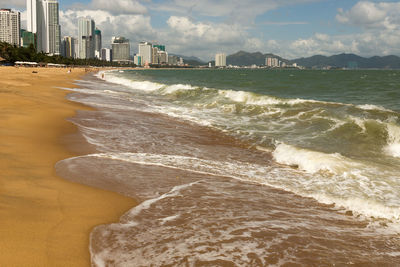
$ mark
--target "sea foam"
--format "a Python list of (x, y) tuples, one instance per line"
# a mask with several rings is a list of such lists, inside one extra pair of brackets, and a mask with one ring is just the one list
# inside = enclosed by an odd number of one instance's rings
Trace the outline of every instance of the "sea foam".
[(394, 157), (400, 157), (400, 127), (392, 123), (388, 123), (387, 126), (387, 130), (388, 136), (387, 141), (387, 145), (384, 150), (386, 151), (386, 153)]
[(328, 154), (310, 150), (298, 148), (297, 147), (281, 143), (276, 148), (273, 153), (274, 159), (279, 163), (291, 166), (295, 166), (304, 171), (311, 173), (315, 173), (321, 171), (328, 171), (334, 174), (342, 174), (347, 171), (349, 171), (351, 167), (359, 167), (359, 164), (353, 163), (348, 159), (338, 153)]

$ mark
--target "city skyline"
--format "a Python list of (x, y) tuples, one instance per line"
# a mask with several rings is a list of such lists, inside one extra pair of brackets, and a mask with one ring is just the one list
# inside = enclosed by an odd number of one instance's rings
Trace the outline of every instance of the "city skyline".
[[(116, 0), (111, 3), (103, 0), (86, 0), (82, 1), (60, 0), (60, 23), (62, 27), (62, 36), (77, 36), (76, 26), (78, 17), (92, 17), (102, 32), (104, 43), (103, 47), (109, 47), (112, 36), (124, 36), (134, 44), (144, 40), (167, 44), (171, 53), (196, 56), (206, 61), (211, 60), (218, 50), (230, 54), (240, 50), (252, 52), (258, 51), (274, 53), (289, 59), (317, 54), (328, 55), (343, 53), (353, 53), (366, 56), (400, 55), (400, 3), (396, 1), (312, 0), (264, 1), (253, 0), (243, 4), (239, 1), (220, 1), (216, 4), (212, 1), (136, 1)], [(15, 8), (21, 12), (22, 25), (26, 24), (25, 1), (16, 0), (11, 4), (4, 0), (0, 0), (0, 6)], [(136, 47), (132, 47), (134, 54), (138, 52)]]

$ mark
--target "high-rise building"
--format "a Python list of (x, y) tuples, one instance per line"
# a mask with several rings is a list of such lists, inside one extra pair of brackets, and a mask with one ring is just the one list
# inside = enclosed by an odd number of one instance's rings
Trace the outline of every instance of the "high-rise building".
[(58, 0), (41, 0), (43, 10), (42, 39), (41, 37), (42, 42), (42, 46), (41, 48), (43, 52), (53, 55), (60, 55), (61, 47), (60, 48), (61, 42), (61, 28), (59, 22), (59, 5)]
[(70, 58), (74, 58), (75, 56), (75, 38), (74, 38), (70, 36), (66, 36), (63, 38), (62, 45), (62, 49), (61, 54), (65, 57)]
[(27, 48), (31, 46), (29, 45), (33, 45), (35, 49), (36, 47), (36, 34), (33, 33), (25, 30), (23, 29), (21, 29), (21, 46)]
[(226, 65), (226, 55), (223, 53), (218, 53), (217, 55), (216, 53), (215, 60), (215, 66), (218, 67), (225, 67)]
[(164, 51), (158, 51), (158, 63), (160, 64), (164, 64), (168, 63), (168, 53)]
[(177, 56), (172, 55), (168, 55), (168, 64), (171, 65), (178, 65), (178, 60), (179, 60)]
[(166, 51), (165, 46), (166, 45), (162, 45), (156, 44), (152, 46), (158, 48), (159, 51), (164, 51), (165, 52)]
[(78, 23), (78, 37), (79, 53), (78, 58), (85, 59), (95, 58), (95, 43), (94, 39), (95, 29), (95, 21), (89, 18), (79, 18)]
[(141, 56), (137, 55), (135, 55), (134, 58), (134, 64), (138, 66), (141, 66), (142, 65), (141, 60)]
[(116, 62), (125, 63), (129, 63), (130, 61), (130, 44), (129, 40), (123, 37), (113, 37), (111, 47), (112, 45), (112, 61)]
[(158, 64), (160, 63), (158, 57), (158, 48), (153, 46), (152, 49), (152, 61), (151, 59), (152, 64)]
[(9, 9), (0, 9), (0, 41), (8, 43), (13, 45), (20, 46), (21, 37), (20, 16), (20, 12), (16, 12)]
[(74, 38), (74, 54), (73, 58), (78, 58), (79, 54), (79, 42), (77, 38)]
[(27, 11), (27, 31), (34, 33), (37, 33), (37, 7), (39, 4), (39, 0), (28, 0), (26, 1)]
[(112, 62), (112, 50), (107, 48), (102, 48), (101, 51), (101, 60), (110, 62), (111, 60)]
[(61, 28), (59, 22), (59, 4), (57, 0), (27, 0), (27, 28), (29, 32), (36, 34), (36, 43), (37, 51), (44, 52), (53, 55), (60, 55), (61, 45)]
[(101, 58), (102, 41), (102, 37), (101, 32), (100, 30), (96, 28), (94, 34), (94, 41), (95, 57), (99, 59)]
[(36, 35), (35, 42), (35, 46), (38, 52), (39, 51), (44, 51), (44, 49), (42, 49), (42, 44), (44, 23), (43, 18), (44, 17), (43, 12), (43, 5), (41, 1), (42, 0), (26, 0), (27, 12), (27, 31), (32, 33)]
[(278, 67), (280, 66), (280, 62), (278, 58), (268, 57), (267, 56), (265, 65), (269, 67)]
[(139, 55), (141, 58), (141, 65), (151, 64), (152, 62), (152, 44), (147, 42), (140, 42), (139, 45)]

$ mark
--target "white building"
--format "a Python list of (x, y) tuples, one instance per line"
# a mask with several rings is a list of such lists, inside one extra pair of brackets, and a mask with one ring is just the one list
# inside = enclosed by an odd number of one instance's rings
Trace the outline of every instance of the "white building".
[(61, 28), (59, 22), (59, 5), (58, 0), (41, 0), (43, 10), (42, 17), (43, 15), (42, 26), (42, 36), (41, 40), (42, 42), (41, 46), (43, 52), (53, 55), (60, 55), (61, 47)]
[(16, 12), (12, 11), (9, 9), (0, 9), (0, 41), (8, 43), (13, 45), (20, 46), (21, 38), (21, 33), (20, 35), (21, 30), (20, 25), (20, 12)]
[(59, 4), (57, 0), (27, 0), (27, 29), (28, 31), (36, 34), (37, 46), (37, 51), (46, 53), (54, 55), (59, 55), (61, 50), (61, 28), (59, 22)]
[(140, 42), (139, 45), (139, 55), (141, 58), (141, 65), (151, 64), (152, 62), (152, 44), (147, 42)]
[(95, 21), (89, 18), (79, 18), (78, 21), (78, 41), (79, 51), (78, 58), (85, 59), (90, 59), (95, 57), (95, 36), (94, 38), (95, 30)]
[(167, 64), (168, 62), (168, 53), (164, 51), (158, 51), (158, 63), (161, 64)]
[(123, 37), (112, 37), (112, 44), (111, 42), (113, 56), (112, 54), (112, 61), (116, 62), (129, 63), (130, 61), (130, 44), (129, 40)]
[(37, 6), (41, 3), (37, 3), (40, 1), (38, 0), (28, 0), (26, 1), (27, 11), (27, 31), (34, 33), (37, 33)]
[(110, 62), (111, 60), (112, 62), (112, 50), (107, 48), (102, 48), (101, 51), (101, 60)]
[(36, 34), (36, 48), (38, 52), (44, 51), (44, 49), (42, 49), (43, 29), (44, 25), (43, 18), (43, 6), (41, 0), (28, 0), (26, 1), (27, 11), (27, 31)]
[(226, 65), (226, 55), (223, 53), (218, 53), (217, 55), (216, 53), (215, 60), (215, 66), (218, 67), (225, 67)]
[(79, 40), (76, 38), (74, 38), (74, 57), (75, 59), (78, 58), (79, 54)]
[(266, 59), (265, 65), (269, 67), (280, 67), (280, 62), (278, 58), (268, 57)]

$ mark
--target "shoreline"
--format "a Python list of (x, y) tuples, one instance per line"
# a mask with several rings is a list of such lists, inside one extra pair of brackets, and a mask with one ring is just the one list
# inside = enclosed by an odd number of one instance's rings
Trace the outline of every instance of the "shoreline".
[(71, 73), (67, 73), (68, 69), (26, 68), (0, 67), (0, 88), (2, 113), (0, 117), (0, 167), (1, 171), (0, 182), (0, 224), (1, 233), (0, 246), (0, 266), (90, 266), (89, 239), (90, 233), (95, 226), (118, 221), (123, 214), (136, 205), (136, 201), (113, 192), (107, 191), (68, 181), (56, 175), (54, 166), (58, 161), (83, 154), (91, 149), (84, 139), (79, 135), (77, 127), (66, 119), (73, 117), (78, 109), (91, 110), (83, 105), (69, 101), (65, 96), (71, 92), (54, 87), (74, 87), (73, 82), (85, 75), (85, 70), (76, 68)]

